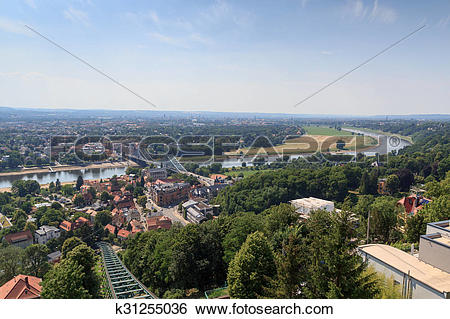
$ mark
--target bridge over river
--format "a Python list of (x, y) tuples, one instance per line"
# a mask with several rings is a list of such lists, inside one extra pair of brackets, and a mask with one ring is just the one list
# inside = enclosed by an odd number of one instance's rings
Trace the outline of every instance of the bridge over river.
[(108, 283), (111, 293), (113, 299), (128, 299), (132, 298), (135, 299), (139, 298), (146, 299), (156, 299), (157, 297), (151, 292), (138, 280), (132, 274), (125, 266), (114, 251), (109, 243), (103, 242), (98, 242), (97, 245), (100, 249)]

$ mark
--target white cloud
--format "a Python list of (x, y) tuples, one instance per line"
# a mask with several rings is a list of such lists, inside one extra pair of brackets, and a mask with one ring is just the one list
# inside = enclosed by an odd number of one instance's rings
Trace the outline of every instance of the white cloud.
[(359, 20), (367, 20), (374, 22), (378, 22), (386, 24), (390, 24), (394, 23), (397, 19), (397, 12), (392, 8), (385, 5), (381, 5), (378, 0), (374, 0), (372, 5), (367, 0), (367, 4), (362, 0), (348, 0), (344, 6), (343, 10), (345, 19), (349, 16)]
[(387, 24), (390, 24), (396, 21), (397, 17), (397, 14), (395, 10), (389, 7), (380, 5), (378, 4), (378, 0), (375, 0), (373, 6), (371, 14), (371, 17), (372, 21), (377, 20)]
[(21, 22), (22, 21), (13, 20), (6, 18), (0, 17), (0, 30), (2, 30), (11, 33), (15, 33), (19, 34), (30, 35), (29, 31), (25, 28), (25, 23)]
[(175, 46), (182, 47), (186, 47), (186, 45), (179, 39), (162, 34), (158, 32), (153, 32), (149, 33), (149, 36), (163, 43), (169, 44)]
[(324, 50), (324, 51), (319, 52), (324, 55), (331, 55), (334, 53), (331, 51)]
[(36, 4), (34, 0), (25, 0), (25, 3), (30, 7), (34, 9), (38, 8), (37, 7)]
[(81, 23), (86, 26), (90, 26), (88, 14), (84, 11), (76, 9), (72, 8), (74, 7), (70, 7), (62, 12), (65, 18), (75, 23)]
[(213, 41), (208, 38), (196, 33), (192, 33), (185, 36), (176, 37), (163, 34), (159, 32), (151, 32), (147, 35), (163, 43), (179, 47), (185, 48), (189, 48), (191, 43), (194, 42), (199, 43), (205, 45), (210, 45)]

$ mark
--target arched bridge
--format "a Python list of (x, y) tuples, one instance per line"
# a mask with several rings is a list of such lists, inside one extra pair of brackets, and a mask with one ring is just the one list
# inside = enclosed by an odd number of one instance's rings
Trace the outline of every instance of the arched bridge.
[(105, 242), (98, 242), (97, 245), (100, 249), (108, 283), (111, 293), (113, 299), (128, 299), (132, 298), (155, 299), (158, 298), (151, 292), (138, 280), (132, 274), (125, 266), (113, 250), (110, 244)]

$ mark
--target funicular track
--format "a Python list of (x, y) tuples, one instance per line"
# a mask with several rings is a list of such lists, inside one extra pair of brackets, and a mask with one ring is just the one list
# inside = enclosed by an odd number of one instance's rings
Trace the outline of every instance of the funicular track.
[(155, 299), (158, 298), (151, 292), (140, 282), (133, 275), (125, 266), (113, 250), (110, 244), (105, 242), (98, 242), (97, 245), (101, 252), (105, 271), (111, 294), (113, 299), (128, 299), (132, 298)]

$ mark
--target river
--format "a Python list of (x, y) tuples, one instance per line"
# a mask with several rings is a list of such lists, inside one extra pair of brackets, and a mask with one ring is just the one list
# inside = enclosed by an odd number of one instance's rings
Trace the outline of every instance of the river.
[(125, 174), (126, 167), (115, 167), (113, 168), (92, 168), (79, 170), (65, 171), (60, 171), (52, 173), (48, 172), (44, 173), (33, 173), (22, 175), (18, 175), (0, 176), (0, 188), (4, 188), (11, 187), (12, 183), (17, 180), (35, 180), (41, 184), (47, 184), (53, 181), (54, 182), (58, 179), (62, 182), (71, 182), (76, 180), (80, 176), (87, 180), (92, 179), (102, 179), (109, 178), (115, 175), (119, 176)]
[[(81, 175), (85, 180), (94, 179), (109, 178), (115, 175), (119, 176), (125, 174), (126, 167), (118, 167), (114, 168), (93, 168), (71, 171), (60, 171), (52, 173), (48, 172), (42, 173), (33, 173), (22, 175), (18, 175), (0, 176), (0, 188), (5, 188), (10, 187), (14, 181), (22, 179), (27, 180), (35, 180), (42, 184), (47, 184), (58, 179), (62, 182), (71, 182), (76, 180)], [(379, 140), (380, 145), (374, 147), (369, 149), (364, 152), (367, 155), (374, 155), (375, 153), (384, 154), (393, 150), (398, 150), (410, 145), (412, 144), (406, 140), (385, 135), (356, 129), (342, 129), (344, 130), (358, 134), (362, 134), (376, 138)], [(252, 158), (230, 158), (221, 162), (223, 168), (241, 167), (243, 161), (249, 166), (253, 166)], [(276, 161), (277, 156), (269, 156), (266, 159), (266, 163), (272, 163)], [(291, 160), (298, 158), (303, 155), (289, 155)], [(210, 165), (212, 163), (204, 163), (199, 165), (202, 166)], [(312, 154), (308, 153), (309, 154), (302, 154), (309, 157)]]

